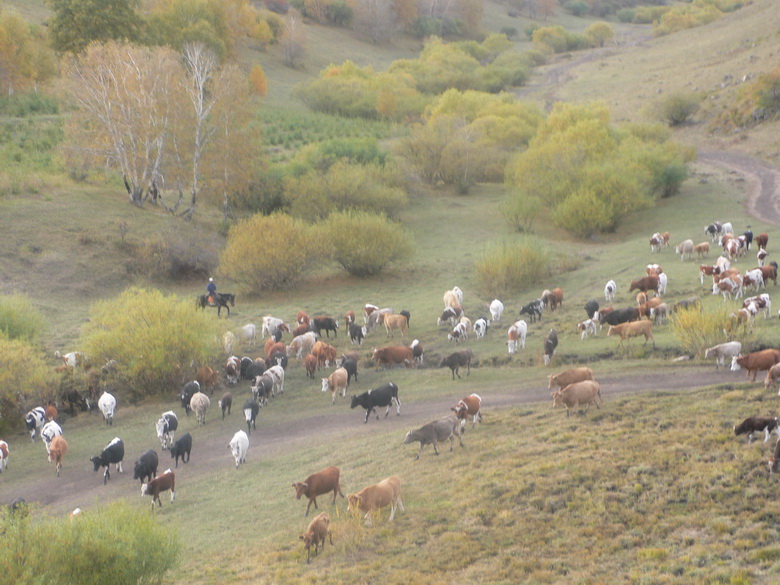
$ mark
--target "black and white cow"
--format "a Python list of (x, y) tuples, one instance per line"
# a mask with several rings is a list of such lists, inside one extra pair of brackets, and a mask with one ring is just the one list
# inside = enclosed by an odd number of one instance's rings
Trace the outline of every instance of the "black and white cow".
[(135, 462), (133, 479), (139, 479), (143, 485), (144, 481), (144, 478), (148, 478), (150, 482), (152, 478), (157, 476), (158, 460), (158, 455), (152, 448), (143, 453), (139, 459)]
[(173, 411), (168, 411), (163, 413), (156, 423), (156, 427), (157, 435), (161, 443), (163, 451), (164, 450), (174, 443), (175, 432), (178, 427), (178, 419), (176, 415)]
[(190, 403), (192, 396), (196, 393), (201, 391), (200, 384), (197, 380), (194, 380), (186, 383), (183, 387), (180, 394), (181, 405), (185, 410), (187, 416), (189, 416), (191, 410)]
[(386, 406), (387, 408), (385, 415), (386, 418), (393, 402), (396, 403), (397, 415), (400, 415), (400, 400), (398, 397), (398, 388), (396, 384), (390, 382), (378, 388), (369, 390), (359, 395), (353, 395), (351, 401), (351, 409), (360, 406), (366, 409), (366, 414), (364, 423), (367, 423), (370, 414), (373, 410), (378, 421), (380, 415), (375, 411), (376, 407)]
[(360, 326), (353, 322), (349, 324), (349, 332), (351, 343), (361, 345), (366, 334), (367, 334), (367, 330), (365, 326)]
[(25, 417), (26, 427), (30, 434), (32, 443), (33, 442), (37, 430), (41, 429), (45, 422), (45, 409), (42, 407), (37, 407), (28, 412)]
[(254, 400), (260, 402), (263, 406), (267, 405), (269, 398), (272, 394), (274, 386), (274, 379), (269, 375), (257, 375), (250, 387)]
[[(173, 445), (170, 450), (171, 458), (175, 458), (175, 467), (178, 467), (179, 456), (184, 464), (189, 462), (192, 446), (192, 437), (190, 433), (186, 433), (178, 439)], [(186, 454), (186, 460), (184, 459)]]
[(349, 385), (351, 378), (355, 377), (354, 378), (357, 383), (358, 376), (357, 363), (354, 359), (344, 359), (340, 365), (347, 371), (347, 385)]
[(489, 323), (487, 319), (483, 317), (480, 317), (474, 322), (473, 327), (477, 339), (481, 339), (485, 337), (489, 327)]
[(50, 464), (51, 462), (51, 458), (50, 453), (51, 443), (55, 436), (62, 435), (63, 433), (62, 429), (58, 423), (53, 420), (51, 420), (42, 427), (40, 434), (45, 446)]
[(325, 330), (327, 336), (329, 339), (329, 332), (334, 331), (334, 337), (337, 337), (338, 321), (331, 317), (318, 316), (313, 318), (311, 324), (312, 330), (321, 338), (321, 331)]
[(243, 410), (247, 424), (247, 435), (251, 435), (251, 428), (256, 428), (256, 420), (260, 409), (260, 405), (257, 401), (253, 400), (247, 400), (243, 406)]
[(106, 468), (104, 474), (104, 486), (110, 478), (110, 464), (115, 464), (118, 472), (123, 474), (122, 463), (125, 451), (123, 442), (120, 438), (116, 437), (101, 451), (100, 455), (92, 457), (90, 460), (93, 464), (95, 473), (102, 467)]
[(525, 305), (521, 308), (519, 313), (520, 315), (527, 314), (532, 322), (535, 322), (537, 320), (541, 320), (543, 311), (544, 303), (541, 298), (539, 298)]
[(241, 357), (240, 375), (241, 379), (246, 380), (253, 379), (249, 377), (247, 372), (249, 367), (254, 363), (253, 359), (247, 356)]
[(584, 309), (589, 319), (593, 319), (596, 312), (598, 312), (600, 307), (599, 303), (595, 300), (590, 300), (585, 304)]

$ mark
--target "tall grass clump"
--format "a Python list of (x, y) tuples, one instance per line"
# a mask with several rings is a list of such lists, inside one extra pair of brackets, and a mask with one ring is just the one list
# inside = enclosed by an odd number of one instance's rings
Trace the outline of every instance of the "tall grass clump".
[(504, 297), (516, 293), (532, 283), (538, 282), (542, 278), (548, 275), (550, 270), (550, 253), (536, 238), (522, 236), (517, 238), (506, 238), (490, 244), (475, 262), (475, 269), (479, 293), (487, 297)]
[(55, 376), (51, 367), (47, 364), (39, 350), (23, 340), (6, 338), (0, 334), (0, 431), (18, 430), (13, 425), (21, 426), (25, 412), (32, 406), (37, 406), (55, 398), (52, 394), (52, 390), (55, 386)]
[(0, 297), (0, 337), (4, 336), (9, 339), (23, 340), (32, 343), (38, 340), (45, 327), (43, 315), (35, 309), (30, 301), (26, 296), (19, 294)]
[(729, 341), (740, 341), (744, 347), (750, 344), (755, 338), (750, 326), (747, 322), (739, 322), (732, 316), (733, 312), (729, 307), (723, 306), (702, 310), (691, 309), (676, 312), (671, 320), (672, 330), (675, 337), (683, 350), (703, 358), (705, 349), (712, 346)]
[(166, 296), (160, 291), (132, 287), (121, 294), (117, 298), (98, 302), (92, 307), (89, 321), (85, 324), (79, 345), (98, 364), (112, 359), (117, 361), (117, 377), (121, 382), (121, 390), (129, 392), (127, 399), (133, 402), (143, 397), (166, 392), (178, 387), (191, 363), (206, 363), (215, 351), (215, 340), (220, 337), (219, 324), (211, 313), (195, 310), (193, 299), (183, 300), (171, 295)]
[(72, 521), (40, 514), (27, 514), (25, 510), (13, 512), (5, 508), (0, 523), (4, 535), (0, 557), (0, 584), (44, 583), (55, 585), (78, 583), (82, 585), (96, 585), (107, 583), (106, 571), (111, 572), (108, 581), (115, 585), (159, 584), (165, 582), (166, 575), (176, 568), (181, 546), (177, 531), (167, 523), (144, 511), (131, 510), (123, 501), (102, 506), (96, 506)]
[(411, 256), (413, 249), (413, 238), (401, 225), (392, 222), (384, 215), (351, 210), (332, 214), (321, 224), (323, 241), (328, 241), (332, 249), (333, 257), (346, 271), (355, 276), (372, 276), (378, 274), (390, 263), (403, 261)]

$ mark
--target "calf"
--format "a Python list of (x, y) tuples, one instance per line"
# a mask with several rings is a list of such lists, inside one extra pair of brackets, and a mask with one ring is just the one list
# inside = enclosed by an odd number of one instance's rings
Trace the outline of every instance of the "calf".
[(764, 383), (765, 390), (773, 387), (777, 380), (780, 376), (780, 364), (775, 364), (768, 370), (765, 378)]
[(279, 395), (284, 392), (284, 386), (285, 372), (284, 368), (279, 365), (275, 365), (268, 368), (264, 374), (266, 376), (271, 378), (273, 382), (273, 387), (271, 392), (272, 396), (275, 396), (278, 390)]
[(63, 434), (62, 428), (54, 421), (50, 421), (45, 424), (41, 430), (41, 435), (45, 448), (46, 448), (49, 462), (51, 462), (51, 458), (50, 449), (52, 440), (57, 436)]
[(519, 320), (510, 327), (507, 332), (507, 341), (508, 353), (511, 355), (517, 353), (518, 344), (525, 350), (525, 345), (527, 333), (527, 323), (523, 320)]
[(246, 456), (249, 445), (249, 439), (247, 434), (243, 430), (239, 430), (234, 435), (228, 445), (228, 447), (235, 461), (236, 469), (238, 469), (241, 463), (246, 463)]
[(478, 394), (474, 393), (460, 400), (455, 406), (451, 408), (455, 413), (456, 416), (460, 421), (461, 430), (465, 426), (467, 417), (472, 415), (472, 430), (477, 422), (482, 422), (481, 407), (482, 399)]
[(440, 316), (437, 320), (437, 326), (440, 326), (444, 323), (448, 321), (454, 326), (455, 322), (462, 316), (463, 312), (462, 308), (459, 305), (454, 307), (449, 307), (445, 308)]
[(378, 421), (379, 415), (376, 411), (377, 407), (386, 406), (385, 418), (388, 416), (391, 405), (395, 402), (397, 411), (397, 415), (400, 415), (400, 408), (401, 404), (398, 395), (398, 388), (396, 384), (390, 382), (378, 388), (370, 390), (359, 395), (352, 395), (350, 408), (354, 409), (358, 406), (365, 408), (366, 412), (364, 423), (367, 423), (369, 416), (372, 410), (375, 414)]
[[(617, 286), (614, 280), (609, 280), (606, 284), (604, 290), (605, 299), (607, 302), (611, 302), (615, 300), (615, 296), (617, 291)], [(588, 316), (592, 318), (592, 315)]]
[(550, 362), (556, 350), (558, 343), (558, 338), (557, 333), (555, 329), (551, 329), (548, 333), (544, 340), (544, 349), (543, 360), (545, 365), (549, 365)]
[(201, 390), (201, 384), (196, 380), (194, 380), (186, 383), (183, 387), (180, 393), (181, 406), (185, 409), (186, 414), (188, 417), (191, 409), (190, 402), (193, 395)]
[(58, 435), (53, 438), (50, 447), (49, 460), (51, 463), (55, 463), (56, 475), (59, 477), (62, 466), (63, 459), (68, 449), (68, 444), (62, 435)]
[(735, 435), (748, 434), (748, 442), (752, 444), (753, 438), (753, 433), (758, 433), (763, 432), (765, 435), (764, 444), (768, 441), (772, 433), (776, 433), (780, 439), (780, 428), (777, 417), (761, 416), (752, 416), (745, 419), (739, 424), (733, 427)]
[(590, 300), (584, 305), (584, 309), (588, 318), (589, 319), (593, 319), (599, 309), (599, 303), (595, 300)]
[(251, 428), (256, 428), (256, 419), (258, 415), (260, 408), (259, 403), (254, 400), (249, 400), (244, 403), (243, 407), (243, 411), (247, 424), (247, 435), (251, 435)]
[(110, 478), (110, 465), (115, 463), (116, 469), (119, 473), (123, 473), (122, 464), (125, 450), (123, 441), (116, 436), (102, 451), (98, 456), (95, 456), (90, 459), (94, 466), (94, 470), (96, 473), (100, 467), (105, 467), (104, 478), (104, 486)]
[(241, 368), (241, 360), (236, 356), (232, 356), (227, 359), (225, 367), (225, 373), (228, 384), (237, 384), (240, 378)]
[(139, 479), (143, 485), (145, 478), (152, 479), (157, 476), (158, 460), (158, 455), (154, 450), (150, 449), (143, 453), (139, 459), (135, 462), (133, 479)]
[(465, 349), (463, 350), (457, 351), (442, 359), (439, 368), (447, 366), (451, 369), (452, 377), (454, 381), (456, 374), (460, 379), (459, 368), (463, 366), (467, 367), (467, 376), (470, 375), (470, 365), (474, 355), (470, 349)]
[(652, 340), (654, 349), (655, 344), (652, 332), (652, 322), (648, 320), (630, 322), (612, 326), (608, 330), (607, 336), (620, 335), (619, 348), (623, 346), (623, 342), (628, 339), (642, 335), (645, 337), (645, 346), (649, 340)]
[(173, 411), (168, 411), (163, 413), (156, 423), (155, 425), (158, 438), (160, 441), (163, 450), (167, 449), (173, 442), (178, 425), (178, 419), (176, 415)]
[(409, 431), (406, 435), (403, 442), (405, 444), (418, 441), (420, 446), (417, 454), (415, 460), (419, 459), (421, 453), (424, 446), (428, 444), (432, 444), (436, 455), (439, 455), (437, 445), (439, 441), (450, 440), (450, 452), (453, 448), (454, 436), (458, 437), (460, 446), (463, 447), (460, 425), (458, 417), (450, 415), (428, 423), (418, 429)]
[(316, 500), (318, 496), (333, 492), (333, 504), (335, 504), (337, 495), (344, 497), (339, 481), (340, 475), (339, 467), (331, 466), (309, 476), (302, 482), (295, 482), (291, 485), (295, 490), (295, 496), (297, 500), (306, 495), (309, 501), (304, 516), (308, 515), (310, 507), (313, 503), (316, 510), (318, 507)]
[(423, 364), (424, 356), (423, 347), (419, 340), (415, 338), (410, 346), (411, 351), (412, 349), (413, 363), (416, 362), (421, 365)]
[(563, 298), (563, 290), (560, 288), (555, 288), (550, 291), (544, 291), (541, 298), (545, 306), (549, 306), (550, 310), (554, 311), (559, 305), (562, 306)]
[(173, 471), (169, 469), (158, 477), (154, 478), (147, 483), (143, 483), (141, 487), (141, 496), (148, 495), (152, 496), (151, 508), (153, 511), (155, 500), (159, 507), (161, 507), (160, 493), (170, 490), (171, 494), (170, 502), (173, 503), (175, 499), (175, 475)]
[(762, 233), (755, 237), (755, 241), (757, 245), (760, 250), (766, 250), (768, 242), (768, 234)]
[(574, 383), (552, 393), (553, 399), (553, 407), (562, 406), (566, 406), (568, 417), (572, 408), (582, 405), (586, 405), (586, 412), (592, 402), (599, 408), (599, 401), (603, 402), (600, 395), (600, 387), (599, 383), (593, 380), (587, 380)]
[(371, 513), (374, 511), (390, 504), (391, 510), (389, 521), (393, 520), (397, 507), (403, 512), (404, 508), (401, 498), (401, 488), (400, 479), (396, 476), (392, 476), (383, 480), (378, 483), (364, 488), (355, 494), (349, 494), (347, 497), (349, 511), (356, 511), (358, 510), (366, 512), (365, 517), (367, 526), (372, 526)]
[(188, 463), (190, 459), (192, 444), (192, 437), (190, 433), (186, 433), (177, 440), (170, 449), (171, 458), (175, 458), (175, 467), (178, 468), (179, 457), (181, 457), (183, 463)]
[(448, 340), (453, 342), (453, 340), (457, 343), (464, 340), (468, 339), (468, 329), (465, 323), (459, 321), (455, 326), (450, 334), (448, 334)]
[(261, 403), (261, 405), (267, 405), (269, 396), (271, 396), (274, 388), (274, 380), (272, 376), (263, 374), (262, 376), (257, 376), (250, 387), (253, 397), (253, 399)]
[(329, 526), (329, 519), (326, 512), (322, 512), (310, 522), (305, 533), (299, 537), (304, 543), (307, 554), (307, 563), (310, 563), (310, 550), (312, 545), (314, 545), (315, 551), (315, 557), (318, 553), (318, 549), (320, 545), (324, 552), (325, 539), (329, 537), (331, 545), (333, 545), (332, 536)]
[(349, 332), (351, 343), (354, 344), (362, 345), (363, 340), (367, 333), (367, 330), (365, 326), (360, 326), (355, 323), (349, 323)]
[(341, 367), (347, 371), (347, 386), (349, 386), (351, 378), (355, 377), (354, 378), (356, 382), (358, 377), (357, 360), (349, 358), (341, 359)]
[(227, 415), (230, 415), (231, 410), (232, 406), (232, 399), (233, 401), (232, 393), (226, 391), (222, 396), (220, 400), (218, 401), (218, 405), (222, 412), (222, 419), (223, 421), (227, 410)]
[(694, 246), (694, 250), (697, 254), (699, 258), (706, 256), (707, 257), (709, 256), (710, 246), (710, 242), (703, 242)]
[(304, 359), (304, 366), (306, 373), (307, 377), (314, 379), (317, 366), (317, 358), (311, 354), (307, 354)]
[(581, 340), (584, 340), (587, 336), (591, 335), (595, 336), (597, 334), (596, 327), (596, 321), (593, 319), (587, 319), (586, 321), (580, 322), (577, 326), (578, 332), (581, 332)]
[(741, 353), (742, 343), (738, 341), (732, 341), (725, 343), (719, 344), (709, 348), (705, 349), (704, 358), (708, 359), (714, 356), (716, 365), (716, 371), (721, 366), (725, 366), (726, 360), (730, 361)]
[(348, 383), (348, 372), (344, 367), (340, 367), (333, 372), (328, 378), (322, 378), (322, 392), (332, 391), (332, 404), (335, 404), (336, 396), (341, 389), (343, 397), (346, 395), (346, 390)]

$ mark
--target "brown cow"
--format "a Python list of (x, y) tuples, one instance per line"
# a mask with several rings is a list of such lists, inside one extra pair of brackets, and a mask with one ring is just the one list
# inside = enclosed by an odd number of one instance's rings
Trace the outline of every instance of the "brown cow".
[(481, 407), (482, 398), (478, 394), (474, 393), (460, 400), (455, 406), (451, 408), (455, 413), (457, 418), (460, 419), (461, 428), (465, 427), (467, 416), (473, 416), (471, 428), (473, 428), (477, 422), (482, 422)]
[(319, 370), (323, 367), (329, 367), (335, 363), (336, 353), (336, 348), (333, 346), (322, 341), (317, 341), (312, 348), (311, 353), (317, 358), (318, 368)]
[(780, 361), (780, 350), (776, 349), (765, 349), (742, 356), (736, 356), (732, 358), (731, 371), (737, 371), (742, 368), (746, 369), (746, 376), (749, 377), (752, 371), (752, 381), (755, 381), (758, 371), (768, 370), (774, 365)]
[(659, 284), (659, 280), (658, 276), (645, 276), (631, 282), (629, 292), (631, 292), (634, 290), (638, 290), (645, 293), (651, 290), (657, 293)]
[(408, 320), (406, 315), (398, 314), (389, 314), (384, 316), (383, 323), (385, 326), (387, 332), (387, 336), (393, 336), (393, 330), (400, 330), (403, 337), (408, 327)]
[(762, 233), (757, 236), (756, 235), (755, 241), (759, 249), (764, 249), (765, 251), (768, 241), (768, 234), (764, 233)]
[(548, 389), (551, 389), (555, 385), (561, 388), (580, 381), (589, 380), (593, 380), (594, 378), (592, 369), (588, 367), (576, 367), (564, 371), (558, 374), (553, 374), (548, 376)]
[(652, 340), (654, 349), (655, 347), (654, 338), (652, 334), (652, 322), (648, 320), (641, 320), (614, 325), (609, 327), (607, 335), (620, 335), (620, 340), (618, 347), (622, 346), (625, 339), (644, 335), (646, 344), (648, 340)]
[(219, 384), (219, 372), (207, 366), (202, 366), (197, 371), (196, 376), (196, 380), (204, 390), (209, 389), (213, 395), (213, 388)]
[(777, 267), (774, 262), (768, 265), (760, 266), (765, 285), (771, 279), (776, 287), (777, 285)]
[(396, 364), (403, 364), (407, 367), (413, 367), (413, 354), (411, 348), (404, 346), (388, 346), (381, 348), (373, 348), (372, 359), (376, 360), (378, 367), (383, 365), (392, 366)]
[(400, 479), (396, 476), (392, 476), (383, 480), (376, 484), (365, 487), (356, 494), (349, 494), (347, 497), (350, 511), (365, 511), (366, 525), (372, 526), (371, 513), (375, 510), (390, 505), (391, 507), (390, 522), (394, 519), (396, 508), (400, 508), (401, 512), (405, 511), (401, 498), (401, 492)]
[(348, 373), (346, 369), (342, 367), (338, 367), (328, 378), (322, 378), (322, 392), (325, 392), (329, 390), (332, 392), (332, 403), (335, 404), (337, 394), (341, 389), (342, 393), (342, 397), (346, 395), (346, 389), (348, 385)]
[(68, 444), (62, 435), (55, 435), (50, 444), (50, 454), (49, 461), (56, 464), (56, 475), (59, 477), (63, 459), (68, 449)]
[(599, 383), (593, 380), (586, 380), (574, 383), (552, 393), (554, 408), (562, 405), (566, 406), (568, 417), (572, 408), (582, 405), (586, 405), (586, 412), (592, 402), (599, 408), (599, 401), (603, 402), (600, 395), (600, 387)]
[(340, 471), (338, 467), (330, 466), (307, 477), (303, 482), (294, 482), (292, 485), (296, 492), (295, 497), (298, 499), (305, 495), (309, 500), (304, 516), (307, 516), (311, 505), (314, 504), (315, 509), (319, 509), (315, 498), (333, 491), (333, 504), (335, 504), (337, 495), (344, 496), (339, 483)]
[(304, 364), (307, 376), (308, 377), (314, 379), (314, 375), (316, 371), (318, 363), (317, 362), (317, 358), (311, 354), (307, 354), (304, 359)]
[(316, 557), (320, 548), (324, 551), (325, 539), (329, 538), (331, 545), (333, 545), (332, 536), (329, 526), (329, 518), (326, 512), (322, 512), (310, 522), (305, 533), (299, 537), (304, 543), (305, 548), (307, 552), (307, 563), (310, 563), (310, 550), (312, 545), (314, 545)]
[(160, 508), (162, 506), (160, 497), (160, 493), (165, 491), (170, 490), (171, 494), (170, 502), (173, 503), (175, 499), (175, 473), (168, 468), (164, 473), (151, 480), (147, 483), (142, 484), (141, 489), (141, 495), (152, 495), (152, 500), (151, 507), (153, 511), (155, 500), (158, 504)]
[(563, 300), (563, 290), (560, 288), (555, 288), (550, 291), (547, 290), (543, 291), (541, 298), (544, 304), (549, 307), (552, 312), (558, 305), (562, 306)]

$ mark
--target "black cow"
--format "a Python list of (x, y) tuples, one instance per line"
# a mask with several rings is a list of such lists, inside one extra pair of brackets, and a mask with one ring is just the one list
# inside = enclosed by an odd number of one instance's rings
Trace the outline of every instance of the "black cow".
[(385, 415), (387, 418), (392, 403), (395, 402), (397, 411), (397, 415), (400, 415), (400, 400), (398, 397), (398, 388), (396, 384), (390, 382), (378, 388), (370, 390), (359, 395), (353, 395), (351, 401), (351, 409), (360, 406), (366, 409), (365, 423), (367, 423), (370, 414), (373, 410), (378, 421), (379, 414), (375, 411), (376, 407), (386, 406), (387, 408)]
[(347, 371), (348, 375), (347, 382), (348, 386), (351, 378), (353, 377), (357, 383), (358, 377), (357, 362), (352, 359), (344, 359), (340, 365)]
[(537, 299), (525, 305), (521, 308), (519, 313), (520, 315), (527, 314), (532, 322), (535, 322), (537, 319), (541, 321), (543, 310), (544, 304), (542, 299)]
[(603, 323), (610, 325), (617, 325), (626, 322), (637, 320), (639, 319), (639, 310), (635, 307), (624, 307), (626, 308), (617, 309), (603, 316)]
[(407, 321), (407, 327), (411, 326), (410, 325), (410, 312), (407, 310), (403, 310), (398, 314), (405, 316)]
[(68, 409), (71, 415), (75, 415), (77, 409), (83, 412), (90, 410), (90, 405), (87, 399), (82, 396), (77, 390), (71, 389), (65, 396), (65, 400), (68, 404)]
[(219, 401), (218, 404), (221, 409), (222, 413), (222, 419), (223, 421), (227, 410), (227, 414), (230, 415), (232, 406), (233, 397), (231, 392), (225, 392)]
[(187, 416), (189, 416), (191, 410), (190, 403), (192, 396), (196, 393), (201, 391), (200, 383), (194, 379), (193, 381), (187, 382), (183, 387), (180, 394), (181, 405), (185, 410)]
[(110, 478), (110, 464), (115, 464), (118, 472), (122, 474), (122, 463), (125, 451), (123, 442), (120, 438), (116, 437), (103, 449), (99, 456), (95, 456), (90, 459), (94, 466), (94, 470), (96, 473), (100, 467), (105, 467), (104, 478), (104, 486)]
[(366, 327), (357, 324), (353, 322), (349, 324), (349, 333), (351, 341), (354, 344), (362, 345), (363, 340), (366, 334)]
[(36, 430), (41, 429), (45, 422), (45, 409), (42, 407), (37, 407), (27, 413), (25, 417), (26, 429), (30, 432), (31, 440), (34, 441)]
[(139, 479), (143, 485), (144, 482), (144, 478), (148, 478), (149, 482), (152, 478), (157, 476), (158, 458), (156, 451), (149, 449), (141, 455), (141, 457), (135, 462), (133, 479)]
[[(171, 457), (175, 459), (175, 467), (178, 467), (178, 462), (180, 456), (184, 464), (189, 462), (192, 445), (192, 438), (190, 433), (186, 433), (177, 440), (170, 450)], [(185, 458), (185, 453), (186, 455), (186, 461)]]
[(243, 374), (244, 378), (251, 381), (265, 372), (267, 368), (266, 362), (261, 357), (251, 363), (246, 369), (245, 374)]
[(243, 407), (243, 411), (246, 419), (247, 425), (247, 435), (251, 434), (251, 429), (253, 426), (256, 430), (256, 419), (258, 415), (260, 408), (259, 403), (254, 400), (249, 400), (244, 403)]
[(444, 367), (446, 366), (450, 368), (452, 373), (452, 378), (454, 381), (456, 373), (459, 379), (460, 377), (459, 372), (459, 368), (463, 366), (467, 366), (467, 377), (470, 373), (470, 364), (473, 357), (473, 352), (469, 349), (466, 349), (457, 351), (442, 359), (439, 367)]
[(749, 230), (750, 226), (748, 226), (748, 230), (743, 233), (743, 235), (745, 239), (745, 245), (748, 251), (749, 249), (750, 251), (750, 247), (753, 241), (753, 233), (750, 229)]
[(178, 425), (178, 418), (173, 411), (168, 411), (163, 413), (156, 423), (155, 427), (163, 450), (167, 449), (173, 441)]
[(545, 338), (544, 343), (544, 356), (543, 356), (545, 365), (548, 365), (554, 354), (558, 344), (558, 338), (557, 333), (555, 329), (551, 329)]
[(272, 354), (269, 358), (267, 366), (270, 367), (276, 365), (280, 365), (283, 369), (287, 370), (288, 361), (288, 357), (286, 352), (278, 351)]
[(595, 313), (599, 310), (600, 306), (596, 300), (590, 300), (585, 304), (584, 308), (587, 315), (589, 319), (593, 318)]
[(254, 400), (260, 401), (263, 405), (267, 405), (268, 399), (272, 394), (274, 382), (270, 375), (258, 375), (251, 385), (251, 390)]
[(250, 366), (254, 363), (254, 360), (249, 357), (245, 356), (241, 358), (241, 364), (240, 375), (241, 379), (247, 380), (248, 379), (253, 379), (248, 376), (247, 371)]
[(329, 339), (329, 332), (334, 331), (334, 337), (337, 337), (338, 321), (331, 317), (320, 317), (322, 316), (312, 318), (311, 326), (312, 330), (319, 336), (321, 337), (321, 331), (326, 330), (326, 335)]

